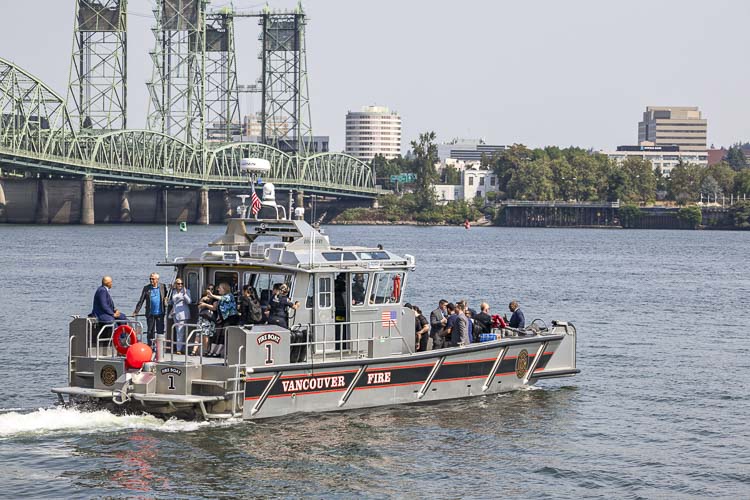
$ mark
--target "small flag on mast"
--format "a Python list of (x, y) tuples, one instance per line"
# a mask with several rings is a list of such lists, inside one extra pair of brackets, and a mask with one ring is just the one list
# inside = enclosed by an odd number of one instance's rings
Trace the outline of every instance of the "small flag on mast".
[(257, 215), (261, 208), (261, 202), (254, 189), (253, 190), (251, 198), (251, 211), (253, 215)]

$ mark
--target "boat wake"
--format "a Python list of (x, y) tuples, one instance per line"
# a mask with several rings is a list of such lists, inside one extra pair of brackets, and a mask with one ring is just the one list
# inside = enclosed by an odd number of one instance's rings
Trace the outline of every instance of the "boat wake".
[(126, 432), (136, 430), (146, 430), (171, 433), (184, 432), (191, 432), (207, 426), (215, 426), (233, 425), (239, 423), (241, 419), (233, 419), (221, 422), (193, 421), (187, 421), (174, 419), (163, 420), (153, 416), (144, 414), (117, 415), (106, 410), (87, 411), (75, 408), (54, 407), (56, 408), (41, 408), (34, 411), (9, 411), (0, 409), (0, 439), (12, 437), (57, 434), (88, 434), (106, 432)]

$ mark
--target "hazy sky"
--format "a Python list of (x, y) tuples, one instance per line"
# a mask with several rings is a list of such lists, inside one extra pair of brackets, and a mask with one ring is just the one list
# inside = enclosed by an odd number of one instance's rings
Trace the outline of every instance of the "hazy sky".
[[(331, 136), (331, 150), (343, 149), (345, 113), (369, 104), (387, 105), (401, 114), (404, 126), (404, 147), (422, 131), (434, 130), (441, 142), (456, 137), (485, 139), (489, 143), (507, 144), (517, 142), (533, 146), (555, 145), (606, 148), (637, 142), (637, 124), (646, 105), (698, 105), (708, 120), (709, 144), (727, 145), (740, 140), (750, 140), (750, 67), (746, 57), (750, 42), (750, 1), (585, 0), (465, 1), (413, 0), (308, 0), (304, 5), (309, 18), (307, 36), (311, 107), (315, 134)], [(73, 0), (0, 0), (0, 57), (14, 61), (64, 95), (66, 91), (72, 42)], [(129, 0), (129, 126), (144, 127), (148, 101), (145, 83), (152, 73), (148, 52), (153, 46), (150, 0)], [(242, 83), (252, 83), (259, 74), (257, 27), (253, 19), (238, 21), (238, 71)], [(235, 8), (259, 8), (262, 4), (255, 0), (233, 1)], [(291, 7), (295, 2), (271, 0), (271, 8)], [(214, 9), (229, 4), (227, 0), (213, 0), (209, 5)], [(259, 105), (257, 101), (243, 103), (243, 113)]]

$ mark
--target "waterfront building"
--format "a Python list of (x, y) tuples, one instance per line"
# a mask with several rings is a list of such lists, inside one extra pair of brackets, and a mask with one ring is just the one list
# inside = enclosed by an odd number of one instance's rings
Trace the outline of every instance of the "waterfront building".
[(483, 155), (490, 157), (495, 153), (509, 148), (505, 145), (493, 145), (487, 144), (482, 140), (453, 139), (452, 141), (438, 145), (438, 156), (441, 162), (451, 159), (459, 160), (467, 162), (480, 162)]
[(703, 118), (698, 107), (667, 107), (648, 106), (638, 126), (638, 143), (650, 142), (657, 146), (678, 146), (681, 151), (691, 151), (705, 153), (707, 149), (707, 120)]
[(602, 151), (602, 153), (619, 163), (630, 157), (640, 158), (650, 161), (654, 169), (660, 168), (663, 175), (668, 177), (672, 169), (681, 162), (696, 164), (705, 167), (708, 163), (708, 157), (706, 151), (683, 151), (677, 146), (660, 146), (646, 143), (635, 146), (618, 146), (616, 151)]
[(366, 106), (360, 111), (349, 111), (346, 116), (346, 138), (345, 153), (367, 162), (371, 161), (376, 155), (381, 154), (387, 159), (397, 158), (401, 153), (402, 122), (400, 115), (386, 107), (378, 106)]
[(460, 171), (461, 175), (460, 184), (437, 184), (433, 186), (435, 190), (438, 203), (444, 204), (450, 201), (462, 200), (469, 201), (479, 198), (486, 200), (488, 192), (498, 192), (498, 179), (493, 170), (479, 168), (477, 165), (472, 167), (464, 168)]

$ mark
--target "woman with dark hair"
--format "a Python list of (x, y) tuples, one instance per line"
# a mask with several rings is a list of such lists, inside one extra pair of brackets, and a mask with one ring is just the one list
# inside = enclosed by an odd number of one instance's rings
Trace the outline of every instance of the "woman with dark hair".
[(250, 285), (246, 285), (243, 289), (240, 306), (241, 314), (241, 324), (245, 325), (250, 324), (257, 324), (261, 323), (263, 317), (261, 305), (254, 288)]

